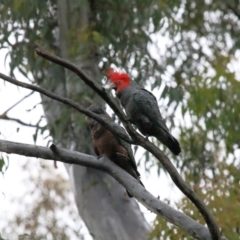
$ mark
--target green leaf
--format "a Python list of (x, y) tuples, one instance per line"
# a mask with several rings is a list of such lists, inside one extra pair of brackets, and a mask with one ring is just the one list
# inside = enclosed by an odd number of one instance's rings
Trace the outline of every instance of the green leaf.
[(0, 172), (4, 171), (3, 170), (3, 168), (5, 164), (5, 162), (3, 158), (0, 158)]

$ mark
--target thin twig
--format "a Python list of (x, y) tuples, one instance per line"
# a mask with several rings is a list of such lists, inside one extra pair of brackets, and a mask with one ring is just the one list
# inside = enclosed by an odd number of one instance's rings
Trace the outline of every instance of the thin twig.
[(24, 100), (30, 96), (35, 92), (33, 91), (31, 92), (25, 96), (13, 105), (9, 108), (2, 114), (0, 115), (6, 115), (8, 112), (19, 104)]
[(26, 123), (20, 120), (20, 119), (8, 117), (7, 115), (0, 115), (0, 119), (3, 120), (7, 120), (16, 122), (22, 125), (27, 127), (31, 127), (36, 128), (43, 129), (44, 127), (39, 126)]
[(30, 92), (30, 93), (25, 96), (17, 102), (10, 107), (0, 115), (0, 119), (3, 120), (7, 120), (16, 122), (24, 126), (29, 127), (38, 128), (43, 129), (45, 127), (39, 127), (41, 126), (34, 125), (27, 123), (24, 122), (19, 119), (10, 117), (7, 116), (7, 113), (19, 104), (24, 100), (30, 96), (35, 92), (33, 91)]

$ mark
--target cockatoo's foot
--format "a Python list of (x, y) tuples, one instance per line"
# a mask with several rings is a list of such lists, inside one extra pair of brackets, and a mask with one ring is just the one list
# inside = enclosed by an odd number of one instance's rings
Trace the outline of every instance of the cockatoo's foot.
[(149, 139), (148, 140), (149, 136), (150, 135), (145, 135), (145, 140), (148, 141)]

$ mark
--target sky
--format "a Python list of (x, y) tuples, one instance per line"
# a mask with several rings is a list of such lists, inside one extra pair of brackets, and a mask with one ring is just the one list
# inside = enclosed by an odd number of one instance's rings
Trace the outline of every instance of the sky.
[[(5, 176), (0, 175), (0, 215), (7, 214), (14, 215), (18, 205), (13, 206), (13, 205), (10, 201), (11, 198), (21, 198), (26, 189), (26, 187), (23, 180), (29, 176), (22, 172), (22, 165), (29, 161), (35, 161), (35, 159), (17, 155), (9, 154), (9, 167), (4, 175)], [(151, 168), (149, 173), (146, 172), (142, 162), (139, 168), (141, 175), (141, 179), (147, 190), (157, 197), (160, 196), (160, 200), (168, 199), (174, 207), (174, 202), (177, 202), (182, 195), (180, 191), (176, 188), (169, 177), (163, 173), (161, 173), (160, 178), (157, 174), (156, 167)], [(32, 111), (26, 111), (32, 108), (41, 101), (40, 97), (38, 93), (35, 93), (8, 112), (8, 117), (18, 118), (27, 123), (36, 124), (39, 119), (43, 114), (43, 111), (41, 105), (37, 105)], [(6, 121), (0, 120), (0, 139), (17, 142), (30, 144), (34, 144), (33, 137), (35, 130), (34, 128), (26, 127), (23, 126), (11, 121)], [(30, 90), (18, 87), (12, 84), (7, 83), (0, 79), (0, 115), (18, 101), (31, 92)], [(4, 57), (8, 50), (0, 50), (1, 53), (0, 58), (1, 73), (9, 75), (9, 71), (8, 67), (9, 59), (4, 64)], [(140, 204), (140, 207), (146, 219), (150, 223), (154, 220), (156, 215), (152, 213)], [(58, 163), (58, 169), (53, 169), (64, 176), (64, 178), (69, 178), (62, 163)], [(36, 144), (42, 146), (47, 146), (48, 139), (44, 139), (44, 137), (39, 137)], [(22, 81), (28, 81), (20, 73), (16, 72), (16, 79)], [(85, 227), (81, 231), (84, 233), (87, 240), (92, 238)], [(140, 159), (142, 150), (137, 153), (136, 160)], [(0, 234), (2, 226), (1, 221), (0, 222)]]

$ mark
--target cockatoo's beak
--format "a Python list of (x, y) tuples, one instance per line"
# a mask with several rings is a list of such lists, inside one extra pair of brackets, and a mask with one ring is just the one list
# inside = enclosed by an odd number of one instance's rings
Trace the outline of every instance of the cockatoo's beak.
[(115, 84), (113, 83), (111, 83), (109, 87), (110, 91), (112, 89), (116, 90), (117, 88)]

